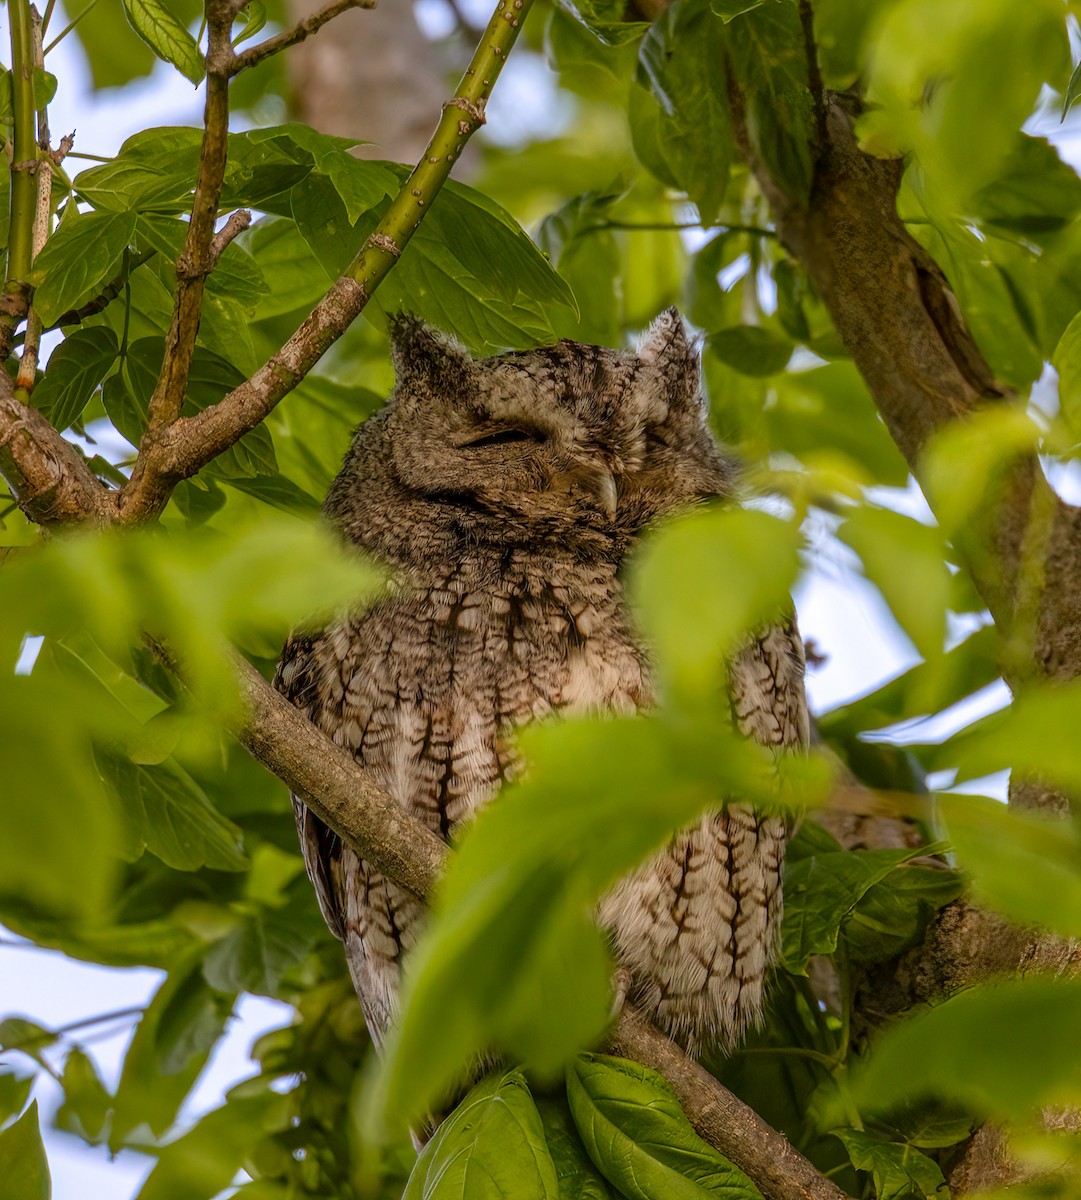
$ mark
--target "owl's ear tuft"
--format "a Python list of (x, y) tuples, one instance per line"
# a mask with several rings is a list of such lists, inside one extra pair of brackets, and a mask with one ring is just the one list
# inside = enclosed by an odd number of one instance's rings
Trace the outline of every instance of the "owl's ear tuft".
[(409, 379), (424, 379), (435, 382), (457, 374), (469, 367), (472, 361), (468, 352), (459, 346), (449, 337), (427, 325), (418, 317), (403, 313), (392, 317), (389, 323), (391, 339), (391, 356), (396, 378), (400, 382)]
[(697, 391), (699, 375), (699, 362), (697, 350), (688, 335), (681, 315), (674, 306), (660, 313), (643, 337), (637, 355), (646, 364), (652, 366), (664, 377), (670, 388), (682, 393), (690, 394)]

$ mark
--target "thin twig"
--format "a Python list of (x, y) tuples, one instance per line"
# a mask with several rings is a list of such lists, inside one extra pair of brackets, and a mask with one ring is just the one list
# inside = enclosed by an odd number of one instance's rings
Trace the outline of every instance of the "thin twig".
[(230, 216), (223, 227), (214, 237), (211, 243), (210, 250), (211, 266), (216, 265), (221, 255), (230, 242), (251, 225), (252, 215), (250, 211), (242, 209), (235, 212)]
[(802, 31), (808, 76), (808, 84), (814, 110), (817, 144), (823, 148), (827, 143), (825, 92), (818, 56), (818, 52), (814, 29), (814, 17), (811, 0), (799, 0), (798, 8)]
[(18, 1051), (26, 1051), (30, 1047), (94, 1026), (142, 1016), (145, 1010), (143, 1007), (131, 1007), (78, 1020), (52, 1030), (43, 1030), (20, 1041), (8, 1044), (3, 1047), (3, 1052)]
[[(227, 160), (229, 110), (228, 87), (232, 52), (230, 37), (234, 10), (225, 0), (212, 0), (207, 6), (208, 38), (206, 92), (203, 135), (198, 173), (186, 239), (176, 264), (177, 282), (172, 318), (167, 334), (163, 364), (148, 406), (148, 424), (140, 449), (140, 460), (161, 435), (180, 415), (195, 345), (206, 278), (214, 266), (212, 244)], [(137, 459), (136, 474), (141, 468)]]
[(137, 254), (131, 254), (125, 261), (120, 273), (95, 297), (77, 309), (69, 310), (58, 317), (54, 323), (46, 328), (50, 330), (80, 323), (86, 319), (104, 310), (120, 293), (136, 268), (144, 264), (158, 252), (154, 248), (149, 248)]
[(764, 227), (736, 224), (715, 224), (699, 222), (649, 222), (609, 221), (605, 220), (586, 227), (579, 231), (579, 236), (607, 230), (626, 231), (679, 231), (683, 230), (722, 231), (726, 233), (740, 233), (777, 239), (777, 231)]
[(130, 480), (121, 497), (121, 519), (126, 522), (144, 522), (162, 511), (176, 483), (191, 476), (262, 421), (283, 397), (296, 387), (321, 357), (352, 323), (398, 258), (444, 184), (470, 136), (484, 121), (484, 108), (533, 0), (501, 0), (454, 96), (445, 104), (437, 127), (424, 155), (349, 268), (332, 286), (294, 335), (250, 378), (203, 412), (168, 423), (159, 419), (145, 436)]
[(230, 73), (236, 75), (275, 54), (310, 37), (331, 20), (343, 13), (353, 8), (372, 9), (376, 7), (376, 0), (333, 0), (335, 1), (307, 17), (290, 29), (272, 37), (233, 56)]

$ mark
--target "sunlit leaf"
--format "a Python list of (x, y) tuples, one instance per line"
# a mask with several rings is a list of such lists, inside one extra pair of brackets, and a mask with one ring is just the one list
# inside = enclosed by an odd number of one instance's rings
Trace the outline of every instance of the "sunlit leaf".
[(721, 1197), (725, 1200), (758, 1200), (760, 1193), (748, 1177), (698, 1136), (686, 1118), (670, 1085), (655, 1071), (627, 1060), (592, 1054), (582, 1054), (567, 1071), (567, 1095), (574, 1121), (591, 1159), (622, 1195), (640, 1200), (705, 1200), (709, 1197)]
[[(974, 796), (953, 795), (943, 798), (943, 814), (960, 866), (970, 875), (974, 898), (1020, 923), (1038, 925), (1070, 938), (1081, 937), (1081, 832), (1076, 823), (1036, 812), (1017, 811), (998, 802)], [(1040, 880), (1040, 887), (1033, 887), (1033, 880)]]
[(0, 1132), (0, 1176), (4, 1181), (5, 1200), (50, 1200), (51, 1186), (48, 1164), (40, 1132), (36, 1099), (17, 1122)]
[(1024, 1119), (1037, 1105), (1075, 1100), (1081, 1088), (1081, 980), (1031, 977), (974, 986), (929, 1010), (901, 1021), (884, 1031), (874, 1046), (866, 1067), (854, 1082), (854, 1095), (864, 1111), (886, 1112), (903, 1100), (927, 1096), (962, 1102), (979, 1114)]
[(420, 1154), (401, 1200), (498, 1200), (511, 1195), (519, 1200), (553, 1200), (556, 1194), (556, 1175), (539, 1115), (524, 1077), (517, 1070), (489, 1076), (471, 1089)]
[(178, 71), (194, 84), (200, 83), (206, 74), (203, 56), (195, 40), (184, 26), (160, 0), (124, 0), (125, 13), (133, 29), (159, 58), (174, 65)]

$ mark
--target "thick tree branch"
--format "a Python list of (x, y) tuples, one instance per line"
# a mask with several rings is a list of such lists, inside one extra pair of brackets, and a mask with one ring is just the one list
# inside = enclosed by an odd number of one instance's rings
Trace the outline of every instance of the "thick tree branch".
[(324, 25), (337, 16), (351, 9), (358, 8), (371, 9), (376, 6), (376, 0), (333, 0), (335, 1), (307, 17), (288, 30), (233, 56), (230, 73), (234, 75), (308, 38), (320, 30)]
[(233, 731), (252, 755), (288, 786), (330, 828), (390, 878), (422, 899), (430, 895), (442, 870), (448, 852), (445, 842), (410, 815), (360, 769), (351, 755), (332, 742), (271, 686), (240, 655), (233, 655), (234, 668), (246, 707), (246, 716)]
[[(851, 111), (843, 98), (827, 94), (812, 191), (806, 206), (786, 194), (755, 155), (746, 131), (742, 95), (733, 85), (730, 98), (737, 141), (775, 213), (781, 239), (803, 264), (863, 377), (888, 428), (917, 478), (921, 478), (924, 452), (931, 438), (946, 426), (1012, 394), (997, 381), (964, 322), (957, 300), (937, 263), (910, 235), (895, 210), (902, 163), (865, 156), (856, 145)], [(1056, 499), (1033, 456), (1018, 456), (994, 481), (978, 521), (957, 539), (966, 564), (1002, 635), (1009, 654), (1003, 668), (1012, 687), (1032, 677), (1069, 678), (1081, 674), (1081, 511)]]
[(212, 406), (190, 418), (184, 418), (147, 432), (137, 465), (121, 499), (121, 519), (128, 523), (150, 520), (162, 511), (176, 482), (189, 477), (249, 432), (299, 383), (327, 349), (343, 334), (391, 269), (445, 182), (472, 133), (484, 122), (484, 107), (533, 0), (501, 0), (454, 96), (447, 103), (425, 153), (354, 260), (287, 343), (250, 378)]
[(0, 369), (0, 471), (20, 508), (29, 519), (47, 528), (75, 524), (105, 526), (115, 517), (114, 493), (109, 493), (91, 473), (76, 449), (62, 437), (39, 411), (20, 401), (15, 395), (12, 379)]

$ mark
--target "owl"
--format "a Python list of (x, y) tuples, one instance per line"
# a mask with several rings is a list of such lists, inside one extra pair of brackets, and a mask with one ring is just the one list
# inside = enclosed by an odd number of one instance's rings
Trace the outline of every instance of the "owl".
[[(661, 516), (732, 492), (732, 470), (711, 436), (700, 391), (698, 358), (675, 309), (657, 319), (635, 353), (569, 342), (477, 360), (412, 317), (398, 318), (391, 333), (396, 386), (386, 406), (360, 426), (325, 503), (325, 514), (345, 539), (395, 568), (395, 588), (372, 607), (288, 641), (275, 685), (327, 735), (350, 752), (402, 807), (445, 838), (484, 805), (519, 768), (511, 735), (516, 727), (552, 713), (635, 713), (653, 704), (649, 657), (634, 630), (624, 597), (623, 564), (645, 527)], [(613, 888), (598, 908), (632, 999), (691, 1053), (708, 1044), (731, 1045), (757, 1019), (780, 918), (786, 819), (732, 801), (678, 834), (647, 864)], [(306, 864), (330, 929), (340, 938), (373, 1040), (379, 1045), (395, 1019), (401, 965), (422, 929), (423, 913), (416, 899), (374, 869), (297, 801), (298, 824)], [(793, 623), (779, 624), (751, 640), (728, 665), (732, 717), (744, 733), (779, 751), (807, 742), (803, 646)]]

